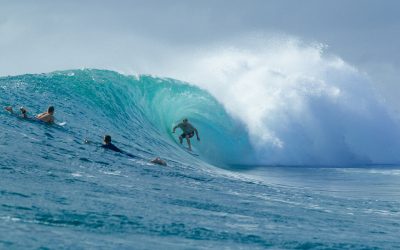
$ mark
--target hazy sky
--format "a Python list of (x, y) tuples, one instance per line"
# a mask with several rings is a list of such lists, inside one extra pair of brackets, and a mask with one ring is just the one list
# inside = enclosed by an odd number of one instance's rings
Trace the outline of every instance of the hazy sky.
[(34, 0), (29, 1), (7, 0), (0, 0), (0, 75), (11, 75), (32, 72), (46, 72), (57, 70), (86, 67), (115, 69), (128, 72), (149, 73), (157, 72), (156, 67), (172, 60), (177, 53), (187, 53), (196, 48), (218, 43), (227, 43), (252, 34), (283, 34), (296, 37), (306, 42), (318, 42), (328, 45), (327, 52), (338, 56), (362, 70), (366, 71), (377, 81), (381, 81), (383, 85), (397, 88), (397, 73), (400, 68), (399, 50), (400, 38), (400, 1), (394, 0), (304, 0), (300, 1), (270, 0), (158, 0), (80, 1)]

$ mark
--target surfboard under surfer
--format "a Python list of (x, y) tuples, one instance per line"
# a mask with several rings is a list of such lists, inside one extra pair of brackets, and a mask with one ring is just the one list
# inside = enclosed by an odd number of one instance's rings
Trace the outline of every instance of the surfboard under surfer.
[(192, 138), (196, 133), (197, 140), (200, 141), (199, 135), (197, 130), (193, 125), (189, 123), (187, 118), (184, 118), (181, 123), (178, 124), (174, 127), (172, 132), (175, 133), (176, 128), (178, 128), (179, 127), (183, 132), (179, 137), (180, 144), (184, 143), (183, 142), (183, 138), (186, 138), (188, 146), (189, 151), (191, 151), (191, 145), (190, 138)]

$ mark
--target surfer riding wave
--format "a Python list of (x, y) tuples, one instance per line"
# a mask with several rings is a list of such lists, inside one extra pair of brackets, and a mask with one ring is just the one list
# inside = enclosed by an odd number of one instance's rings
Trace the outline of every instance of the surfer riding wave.
[(191, 138), (196, 134), (197, 140), (200, 141), (199, 135), (197, 130), (193, 125), (189, 123), (187, 118), (186, 117), (183, 121), (174, 127), (172, 132), (175, 133), (176, 128), (178, 128), (179, 127), (183, 132), (179, 137), (180, 144), (184, 143), (183, 142), (183, 138), (186, 138), (188, 146), (189, 151), (192, 151), (190, 139)]

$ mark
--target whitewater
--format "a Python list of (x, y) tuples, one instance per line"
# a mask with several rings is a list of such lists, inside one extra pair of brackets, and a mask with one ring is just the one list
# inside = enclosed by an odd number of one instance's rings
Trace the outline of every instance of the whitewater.
[[(23, 119), (4, 111), (0, 112), (1, 125), (0, 198), (0, 249), (54, 249), (266, 249), (400, 249), (400, 168), (396, 163), (398, 157), (396, 121), (372, 95), (361, 97), (357, 86), (356, 92), (326, 84), (311, 93), (301, 89), (287, 97), (299, 98), (300, 93), (306, 93), (298, 104), (305, 110), (305, 104), (316, 110), (293, 117), (294, 111), (282, 110), (282, 117), (268, 115), (268, 122), (253, 125), (251, 118), (242, 119), (224, 99), (203, 88), (178, 80), (147, 75), (127, 75), (105, 70), (86, 69), (62, 71), (44, 74), (30, 74), (0, 78), (1, 105), (25, 106), (31, 116), (46, 109), (48, 105), (55, 105), (57, 122), (65, 125), (49, 125)], [(199, 129), (201, 142), (193, 141), (193, 148), (200, 155), (196, 158), (179, 145), (176, 135), (171, 133), (171, 128), (185, 116)], [(110, 134), (118, 147), (138, 157), (134, 158), (101, 149), (98, 144), (84, 144), (85, 139), (100, 143), (104, 134)], [(352, 94), (347, 100), (364, 101), (362, 106), (349, 109), (342, 103), (328, 98), (341, 98), (340, 93)], [(169, 162), (167, 167), (150, 164), (149, 160), (158, 156)], [(312, 132), (317, 141), (310, 141)], [(267, 131), (260, 128), (265, 125), (269, 125)]]

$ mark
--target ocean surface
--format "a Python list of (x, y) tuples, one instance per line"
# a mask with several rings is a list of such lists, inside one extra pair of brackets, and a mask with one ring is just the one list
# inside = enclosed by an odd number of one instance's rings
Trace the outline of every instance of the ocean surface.
[[(146, 75), (126, 76), (110, 71), (88, 69), (4, 77), (0, 77), (0, 106), (13, 105), (16, 112), (20, 106), (25, 106), (30, 116), (46, 110), (49, 105), (55, 105), (57, 124), (49, 125), (37, 121), (23, 119), (4, 111), (0, 111), (0, 249), (400, 249), (400, 166), (395, 164), (361, 164), (359, 159), (353, 164), (302, 164), (290, 165), (278, 162), (266, 165), (258, 160), (269, 157), (257, 150), (244, 125), (226, 111), (223, 105), (209, 93), (194, 86), (177, 80)], [(201, 141), (192, 140), (197, 157), (178, 144), (177, 134), (171, 134), (171, 128), (185, 116), (199, 129)], [(102, 149), (100, 145), (105, 134), (110, 134), (115, 145), (137, 157), (133, 157)], [(159, 166), (148, 162), (155, 157), (160, 157), (168, 161), (168, 166)]]

